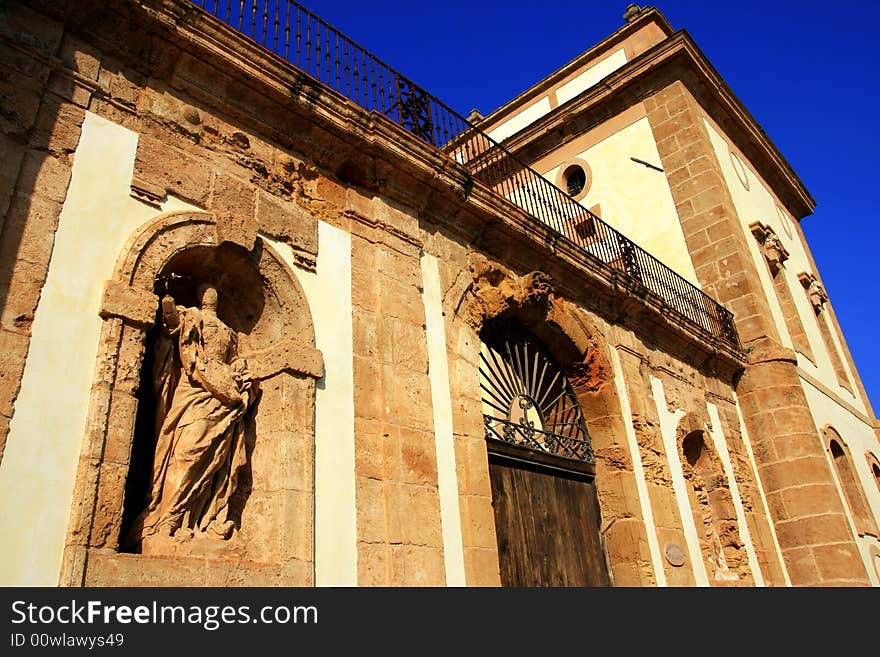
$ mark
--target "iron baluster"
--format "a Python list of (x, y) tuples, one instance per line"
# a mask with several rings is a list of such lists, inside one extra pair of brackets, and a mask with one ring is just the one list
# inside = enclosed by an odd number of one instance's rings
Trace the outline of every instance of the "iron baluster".
[(398, 124), (403, 125), (402, 117), (401, 100), (400, 75), (395, 72), (394, 77), (394, 92), (392, 109), (396, 109), (397, 114), (396, 121)]
[(273, 35), (273, 46), (272, 48), (273, 52), (277, 52), (278, 48), (279, 25), (280, 23), (279, 18), (280, 6), (280, 2), (276, 0), (274, 7), (275, 11), (274, 12)]
[(371, 106), (368, 108), (375, 111), (377, 106), (377, 83), (376, 64), (374, 59), (371, 59)]
[(362, 77), (361, 81), (363, 98), (362, 106), (369, 109), (368, 100), (368, 92), (367, 94), (368, 86), (367, 79), (368, 73), (367, 58), (366, 51), (362, 50), (361, 49), (362, 61), (361, 65)]
[(340, 81), (340, 60), (339, 37), (338, 33), (335, 33), (335, 45), (334, 52), (336, 75), (336, 84), (335, 88), (338, 90), (341, 90)]
[(302, 69), (301, 46), (302, 31), (301, 22), (301, 11), (297, 5), (296, 33), (296, 64)]
[(311, 65), (311, 21), (312, 23), (311, 15), (307, 14), (306, 17), (306, 39), (305, 43), (306, 57), (306, 61), (305, 72), (312, 74)]
[(289, 51), (290, 53), (290, 4), (286, 5), (284, 28), (284, 56), (286, 60), (290, 59)]
[(354, 68), (353, 73), (353, 84), (355, 96), (354, 99), (357, 104), (360, 104), (360, 87), (359, 64), (359, 59), (358, 55), (359, 47), (355, 46), (353, 49)]
[(617, 237), (621, 251), (624, 268), (627, 274), (641, 283), (642, 276), (637, 259), (634, 245), (628, 238), (624, 237), (621, 233), (617, 233)]
[(349, 53), (348, 40), (344, 38), (344, 58), (345, 66), (344, 64), (345, 80), (345, 94), (350, 97), (350, 86), (349, 82), (350, 78)]
[(321, 66), (322, 62), (321, 53), (321, 21), (315, 21), (315, 40), (316, 44), (315, 49), (315, 77), (321, 82)]
[(280, 21), (280, 3), (276, 0), (274, 5), (273, 26), (272, 32), (273, 36), (272, 44), (272, 51), (276, 53), (278, 52), (278, 44)]
[(325, 24), (325, 68), (326, 82), (328, 86), (332, 86), (332, 67), (330, 51), (330, 29), (329, 25)]

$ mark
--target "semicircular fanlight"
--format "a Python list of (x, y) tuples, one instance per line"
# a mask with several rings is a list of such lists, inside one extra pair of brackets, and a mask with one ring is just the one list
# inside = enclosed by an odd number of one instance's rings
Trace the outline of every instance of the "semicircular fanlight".
[(568, 381), (560, 367), (534, 336), (527, 331), (509, 323), (495, 319), (483, 329), (479, 369), (486, 436), (536, 450), (583, 461), (593, 461), (592, 449), (580, 407)]

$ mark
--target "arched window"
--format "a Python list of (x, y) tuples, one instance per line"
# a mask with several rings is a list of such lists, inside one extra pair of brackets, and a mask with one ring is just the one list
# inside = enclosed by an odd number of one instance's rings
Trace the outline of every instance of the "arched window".
[(480, 383), (482, 395), (484, 419), (488, 437), (559, 456), (590, 462), (594, 461), (592, 449), (580, 406), (565, 375), (555, 360), (534, 336), (527, 331), (513, 324), (496, 320), (483, 328), (480, 360)]
[(823, 432), (826, 446), (831, 456), (836, 474), (855, 524), (856, 530), (859, 535), (868, 534), (878, 536), (878, 530), (868, 506), (865, 496), (847, 446), (836, 430), (831, 427), (826, 427)]
[(877, 486), (879, 492), (880, 490), (880, 460), (872, 452), (867, 452), (866, 457), (875, 483)]

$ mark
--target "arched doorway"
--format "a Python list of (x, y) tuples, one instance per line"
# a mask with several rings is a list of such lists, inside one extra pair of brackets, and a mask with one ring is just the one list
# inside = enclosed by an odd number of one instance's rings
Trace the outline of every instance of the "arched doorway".
[(600, 514), (596, 490), (593, 452), (581, 409), (562, 368), (532, 333), (510, 321), (495, 319), (486, 323), (481, 333), (480, 379), (501, 578), (504, 586), (604, 586), (610, 583), (600, 531)]

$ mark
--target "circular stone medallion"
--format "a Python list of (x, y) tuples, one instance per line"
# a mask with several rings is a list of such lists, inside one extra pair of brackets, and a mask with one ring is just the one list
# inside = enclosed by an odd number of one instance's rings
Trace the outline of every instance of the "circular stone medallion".
[(665, 544), (664, 553), (667, 560), (672, 566), (679, 567), (685, 565), (685, 555), (680, 545), (675, 543)]

